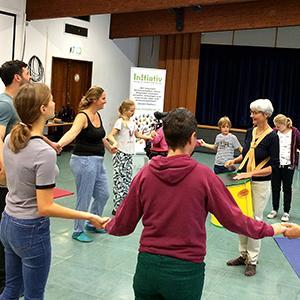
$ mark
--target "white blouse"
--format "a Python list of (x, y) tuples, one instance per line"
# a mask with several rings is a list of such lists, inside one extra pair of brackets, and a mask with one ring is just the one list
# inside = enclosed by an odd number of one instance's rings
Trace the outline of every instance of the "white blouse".
[(279, 142), (280, 148), (279, 155), (280, 161), (280, 165), (284, 166), (286, 165), (290, 165), (291, 163), (291, 146), (292, 134), (292, 130), (291, 130), (286, 133), (282, 133), (279, 131), (277, 132), (279, 137)]

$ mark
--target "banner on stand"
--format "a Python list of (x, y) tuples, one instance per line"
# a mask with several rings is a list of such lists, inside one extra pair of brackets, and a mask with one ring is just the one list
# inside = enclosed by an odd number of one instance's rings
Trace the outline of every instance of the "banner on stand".
[[(155, 119), (153, 115), (155, 111), (163, 111), (164, 103), (165, 80), (166, 76), (166, 70), (162, 69), (147, 68), (131, 67), (130, 86), (130, 99), (133, 99), (136, 103), (136, 109), (134, 117), (133, 117), (137, 125), (139, 131), (146, 135), (155, 129)], [(144, 153), (145, 142), (141, 141), (137, 141), (136, 148), (136, 153)]]

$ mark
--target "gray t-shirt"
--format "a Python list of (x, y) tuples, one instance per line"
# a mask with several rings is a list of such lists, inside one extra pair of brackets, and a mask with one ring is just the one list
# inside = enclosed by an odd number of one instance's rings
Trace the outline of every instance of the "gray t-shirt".
[(42, 189), (53, 188), (55, 185), (55, 178), (58, 174), (58, 168), (56, 165), (56, 152), (40, 137), (32, 137), (26, 147), (17, 153), (11, 151), (8, 146), (10, 134), (5, 138), (3, 154), (5, 170), (6, 170), (7, 186), (9, 191), (6, 197), (6, 205), (5, 210), (7, 214), (13, 217), (21, 219), (31, 219), (39, 217), (37, 205), (36, 189)]
[(226, 134), (228, 135), (224, 135), (221, 133), (216, 136), (215, 143), (214, 143), (217, 147), (217, 151), (215, 159), (215, 165), (222, 166), (224, 166), (224, 163), (234, 157), (234, 150), (239, 148), (241, 145), (236, 136), (230, 133)]
[(10, 132), (14, 124), (18, 121), (19, 121), (19, 118), (13, 104), (13, 100), (10, 96), (5, 93), (1, 93), (3, 94), (0, 94), (0, 125), (2, 125), (6, 127), (6, 131), (5, 136)]

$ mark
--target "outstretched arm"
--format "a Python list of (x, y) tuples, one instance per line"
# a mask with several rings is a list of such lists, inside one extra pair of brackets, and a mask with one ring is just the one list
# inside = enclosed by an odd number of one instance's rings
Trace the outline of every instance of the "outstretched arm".
[(140, 199), (140, 188), (141, 184), (140, 180), (141, 174), (141, 170), (135, 177), (132, 182), (130, 186), (128, 194), (117, 211), (115, 216), (105, 227), (109, 234), (118, 236), (122, 236), (127, 235), (133, 232), (142, 215), (142, 207)]
[(53, 198), (53, 187), (48, 189), (36, 189), (37, 201), (38, 207), (38, 211), (41, 217), (42, 216), (57, 217), (69, 219), (82, 219), (90, 221), (96, 228), (102, 228), (106, 223), (110, 219), (106, 217), (102, 218), (99, 216), (86, 212), (74, 210), (54, 203)]
[(285, 232), (285, 228), (279, 224), (272, 226), (262, 221), (257, 221), (252, 218), (245, 216), (242, 212), (238, 206), (230, 193), (219, 178), (213, 174), (211, 174), (206, 185), (207, 197), (207, 206), (209, 211), (214, 214), (221, 224), (229, 230), (236, 233), (248, 236), (255, 239), (259, 239), (267, 236), (271, 236)]
[(211, 144), (207, 143), (202, 139), (200, 139), (199, 141), (198, 139), (200, 146), (203, 146), (204, 147), (215, 151), (217, 149), (217, 145), (215, 144)]
[(119, 129), (115, 128), (113, 128), (107, 137), (108, 141), (111, 143), (112, 147), (117, 147), (118, 144), (116, 139), (115, 138), (118, 134), (119, 133)]
[(6, 129), (6, 127), (2, 125), (0, 125), (0, 184), (5, 185), (6, 178), (4, 166), (3, 159), (3, 154), (4, 140)]
[(149, 134), (142, 134), (141, 132), (137, 131), (135, 131), (135, 134), (136, 138), (147, 140), (152, 140), (152, 138), (156, 135), (154, 131)]
[(86, 127), (87, 121), (86, 116), (82, 113), (81, 113), (76, 116), (72, 126), (62, 137), (58, 142), (58, 144), (62, 147), (63, 147), (69, 144), (78, 136), (82, 129)]

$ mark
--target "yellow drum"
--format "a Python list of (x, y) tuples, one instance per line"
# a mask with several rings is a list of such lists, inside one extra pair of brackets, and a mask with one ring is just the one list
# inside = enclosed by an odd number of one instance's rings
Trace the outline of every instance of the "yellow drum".
[[(244, 215), (248, 216), (253, 218), (253, 208), (252, 204), (251, 185), (251, 179), (234, 180), (233, 177), (236, 176), (236, 173), (226, 173), (222, 174), (218, 174), (218, 176), (223, 182), (235, 200), (237, 204), (240, 208)], [(216, 226), (221, 227), (223, 227), (219, 222), (216, 217), (212, 214), (211, 217), (211, 223)]]

